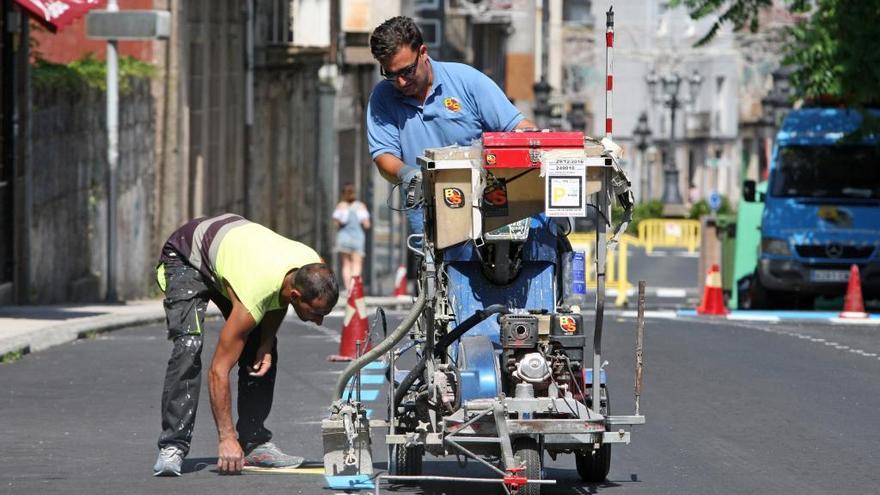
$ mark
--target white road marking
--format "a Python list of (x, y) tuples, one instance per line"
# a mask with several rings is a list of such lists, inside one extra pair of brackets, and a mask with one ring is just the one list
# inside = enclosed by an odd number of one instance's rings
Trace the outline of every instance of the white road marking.
[(782, 320), (778, 316), (766, 315), (750, 315), (732, 314), (728, 314), (727, 317), (728, 320), (758, 321), (773, 322), (778, 322)]
[(869, 325), (880, 326), (880, 320), (867, 318), (865, 319), (838, 318), (837, 318), (832, 318), (828, 320), (833, 324), (842, 324), (865, 325)]
[(656, 296), (662, 298), (682, 298), (686, 297), (687, 293), (685, 289), (665, 288), (657, 288), (656, 291)]
[(315, 329), (319, 332), (330, 338), (333, 342), (339, 343), (341, 339), (339, 333), (334, 330), (331, 330), (325, 327), (321, 326), (316, 326)]
[[(677, 318), (677, 313), (673, 310), (653, 310), (649, 311), (645, 311), (645, 317), (648, 318), (673, 319)], [(619, 316), (626, 318), (637, 318), (638, 313), (634, 310), (628, 310), (619, 312)]]

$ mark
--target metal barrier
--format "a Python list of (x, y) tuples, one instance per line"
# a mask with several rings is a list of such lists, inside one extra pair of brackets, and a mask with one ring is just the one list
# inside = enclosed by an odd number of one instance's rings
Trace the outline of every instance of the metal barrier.
[[(617, 290), (615, 305), (620, 307), (627, 305), (628, 290), (633, 287), (628, 281), (628, 248), (630, 244), (638, 244), (639, 240), (629, 234), (623, 234), (617, 244), (607, 252), (606, 274), (606, 288)], [(567, 236), (574, 250), (583, 250), (585, 254), (586, 265), (585, 274), (587, 286), (594, 289), (597, 287), (597, 276), (594, 253), (596, 242), (596, 234), (573, 233)]]
[(695, 252), (700, 245), (700, 222), (696, 220), (674, 219), (644, 219), (639, 222), (638, 229), (638, 242), (644, 246), (646, 253), (651, 253), (655, 247), (676, 247), (685, 248), (690, 252)]

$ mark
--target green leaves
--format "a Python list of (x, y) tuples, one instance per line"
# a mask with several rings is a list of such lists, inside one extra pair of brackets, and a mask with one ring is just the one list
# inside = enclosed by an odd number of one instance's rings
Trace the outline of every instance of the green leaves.
[[(106, 63), (90, 53), (81, 59), (67, 64), (57, 64), (41, 59), (37, 59), (32, 66), (32, 80), (36, 89), (58, 89), (76, 92), (85, 85), (106, 90)], [(124, 95), (130, 88), (130, 78), (147, 78), (155, 76), (156, 70), (154, 66), (131, 57), (127, 56), (119, 58), (119, 90)]]
[[(790, 40), (785, 46), (783, 63), (797, 68), (791, 79), (797, 96), (803, 98), (841, 103), (856, 107), (880, 103), (877, 90), (880, 85), (880, 51), (876, 48), (880, 35), (880, 0), (785, 0), (785, 4), (792, 14), (812, 13), (810, 17), (786, 30)], [(762, 11), (773, 6), (773, 0), (671, 0), (670, 6), (684, 5), (695, 20), (711, 15), (718, 15), (718, 19), (696, 45), (704, 45), (714, 37), (723, 24), (731, 23), (737, 32), (746, 28), (753, 32), (759, 30)]]

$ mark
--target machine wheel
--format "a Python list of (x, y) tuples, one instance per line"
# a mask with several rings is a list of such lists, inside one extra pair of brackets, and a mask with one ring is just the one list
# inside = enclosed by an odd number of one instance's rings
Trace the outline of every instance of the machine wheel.
[[(583, 481), (591, 483), (598, 483), (605, 480), (610, 470), (611, 458), (611, 444), (603, 443), (598, 450), (575, 453), (576, 467), (579, 475)], [(599, 412), (606, 416), (610, 414), (610, 398), (608, 392), (607, 387), (600, 387), (600, 405)]]
[[(525, 463), (525, 470), (519, 474), (529, 479), (542, 479), (541, 456), (537, 441), (531, 438), (523, 437), (513, 441), (512, 448), (515, 460), (519, 463)], [(541, 484), (527, 484), (519, 489), (516, 495), (540, 495)]]
[(389, 459), (391, 463), (389, 470), (391, 475), (414, 476), (422, 475), (423, 458), (425, 452), (424, 445), (414, 445), (410, 446), (394, 445), (391, 449), (391, 458)]
[(600, 448), (592, 452), (575, 452), (577, 472), (583, 481), (591, 483), (599, 483), (605, 480), (610, 470), (611, 456), (611, 448), (610, 444), (603, 444)]

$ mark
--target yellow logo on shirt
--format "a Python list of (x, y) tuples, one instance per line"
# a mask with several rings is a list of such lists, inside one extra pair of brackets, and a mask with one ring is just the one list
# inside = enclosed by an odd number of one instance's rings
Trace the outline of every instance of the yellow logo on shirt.
[(452, 97), (448, 97), (444, 99), (444, 106), (449, 110), (453, 112), (459, 112), (461, 108), (460, 102), (456, 98)]

